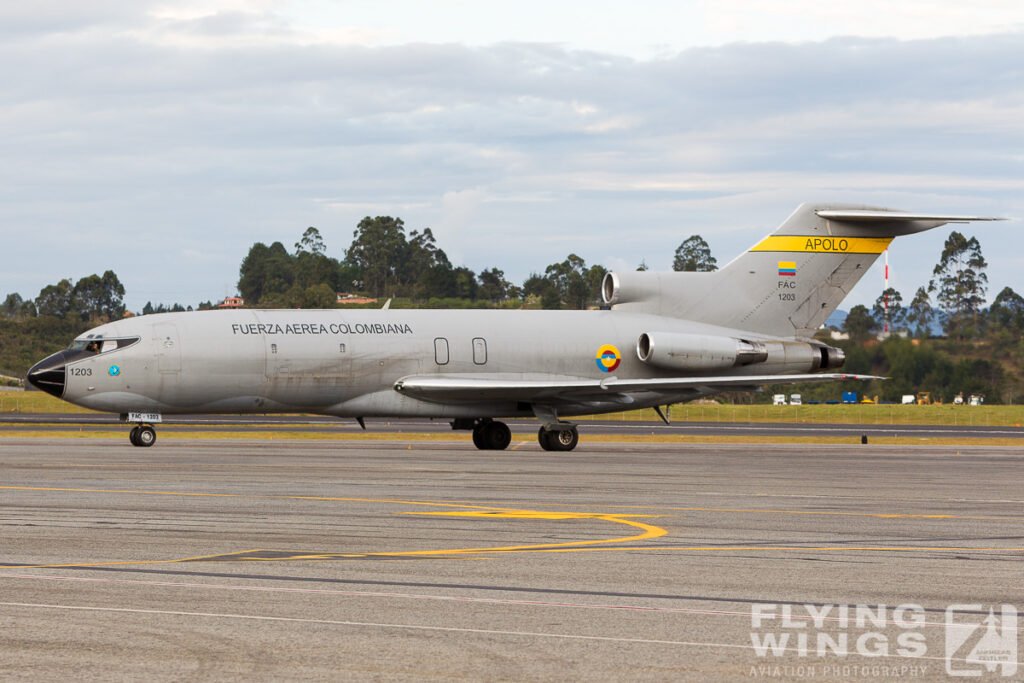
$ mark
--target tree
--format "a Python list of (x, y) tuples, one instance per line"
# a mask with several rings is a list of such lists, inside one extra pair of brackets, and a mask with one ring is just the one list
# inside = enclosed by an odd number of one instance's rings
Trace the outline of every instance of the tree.
[(254, 244), (240, 265), (238, 287), (239, 294), (251, 305), (259, 305), (265, 297), (286, 292), (291, 286), (295, 279), (293, 260), (281, 242), (274, 242), (269, 247), (261, 243)]
[(913, 299), (904, 316), (905, 322), (910, 326), (915, 337), (920, 338), (927, 338), (930, 334), (931, 324), (935, 317), (935, 312), (931, 305), (928, 292), (924, 286), (918, 288)]
[(326, 247), (320, 232), (317, 228), (310, 226), (305, 231), (299, 241), (295, 245), (296, 255), (304, 253), (321, 256), (325, 255)]
[(414, 290), (416, 294), (427, 297), (434, 296), (455, 296), (449, 292), (443, 294), (432, 288), (432, 285), (442, 284), (442, 289), (458, 288), (456, 282), (457, 278), (451, 278), (445, 271), (452, 271), (452, 266), (445, 252), (438, 248), (431, 229), (426, 227), (422, 232), (414, 230), (410, 233), (408, 242), (400, 254), (401, 258), (397, 266), (399, 283)]
[(334, 308), (337, 300), (337, 295), (333, 288), (324, 282), (320, 284), (311, 286), (306, 289), (303, 294), (303, 308), (316, 308), (321, 309)]
[(454, 268), (455, 284), (455, 296), (459, 298), (470, 299), (476, 299), (477, 295), (478, 285), (475, 274), (471, 269), (464, 267)]
[(1004, 346), (1019, 341), (1024, 334), (1024, 297), (1022, 297), (1009, 287), (1005, 287), (995, 298), (986, 315), (986, 336), (992, 341)]
[(88, 320), (92, 321), (117, 319), (123, 316), (125, 307), (122, 301), (126, 290), (114, 272), (109, 270), (101, 276), (92, 275), (81, 278), (74, 287), (72, 294), (72, 308), (79, 312), (83, 320)]
[(982, 255), (979, 242), (973, 237), (969, 239), (954, 230), (947, 239), (939, 262), (935, 267), (929, 286), (929, 292), (935, 292), (937, 301), (943, 312), (944, 328), (950, 337), (968, 338), (976, 334), (979, 328), (979, 311), (984, 302), (987, 285), (987, 276), (984, 271), (988, 264)]
[(676, 250), (673, 263), (673, 271), (682, 271), (710, 272), (717, 269), (717, 261), (711, 254), (710, 248), (706, 241), (699, 235), (693, 235), (682, 242)]
[(9, 293), (4, 301), (1, 309), (4, 317), (14, 319), (21, 317), (23, 311), (24, 301), (19, 293)]
[(508, 298), (508, 294), (511, 284), (505, 279), (503, 271), (496, 268), (491, 268), (480, 272), (478, 276), (480, 284), (478, 291), (480, 297), (495, 303), (502, 301)]
[(871, 337), (874, 332), (878, 327), (877, 323), (865, 306), (859, 304), (851, 308), (843, 324), (843, 331), (847, 332), (853, 341), (862, 342)]
[(537, 273), (533, 273), (523, 282), (522, 292), (524, 300), (532, 298), (540, 301), (543, 309), (556, 309), (560, 307), (561, 302), (559, 294), (550, 279)]
[(586, 268), (585, 260), (575, 254), (571, 254), (561, 263), (549, 265), (545, 271), (545, 276), (551, 283), (554, 290), (557, 294), (561, 306), (576, 309), (585, 309), (588, 298), (588, 286), (585, 278)]
[(345, 255), (348, 260), (359, 267), (363, 276), (364, 288), (375, 296), (381, 297), (387, 288), (396, 284), (395, 274), (406, 249), (406, 244), (403, 220), (387, 216), (380, 216), (373, 218), (367, 216), (361, 220), (354, 233), (354, 239)]
[(74, 287), (69, 279), (63, 279), (57, 284), (44, 287), (34, 302), (39, 316), (51, 316), (62, 318), (72, 310), (72, 299)]
[(883, 291), (876, 301), (871, 311), (871, 315), (883, 330), (894, 331), (902, 327), (904, 317), (906, 313), (902, 305), (902, 296), (895, 288), (889, 287)]

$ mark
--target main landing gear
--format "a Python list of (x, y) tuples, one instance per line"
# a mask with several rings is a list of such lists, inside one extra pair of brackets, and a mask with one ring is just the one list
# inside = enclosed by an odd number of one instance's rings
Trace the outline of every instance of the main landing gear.
[(132, 429), (129, 435), (129, 439), (132, 445), (138, 447), (150, 447), (156, 442), (156, 434), (155, 430), (151, 425), (145, 424), (139, 424)]
[[(450, 421), (453, 430), (472, 430), (472, 441), (479, 450), (505, 450), (511, 443), (511, 431), (505, 423), (488, 418), (475, 419), (461, 418)], [(541, 427), (538, 433), (538, 442), (545, 451), (572, 451), (579, 443), (579, 435), (575, 424), (555, 420)]]
[(471, 422), (471, 427), (462, 425), (458, 426), (453, 421), (453, 429), (460, 429), (471, 428), (473, 444), (480, 450), (505, 450), (511, 442), (511, 431), (505, 423), (485, 418)]
[(579, 439), (578, 431), (575, 425), (565, 425), (554, 428), (541, 427), (538, 433), (538, 440), (542, 448), (547, 451), (571, 451), (577, 446)]

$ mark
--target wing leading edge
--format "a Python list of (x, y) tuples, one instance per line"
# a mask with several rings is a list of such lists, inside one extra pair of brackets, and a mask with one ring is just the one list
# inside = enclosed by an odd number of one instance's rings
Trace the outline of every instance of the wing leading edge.
[(812, 374), (650, 378), (642, 379), (620, 379), (613, 376), (602, 380), (585, 378), (522, 378), (518, 376), (486, 375), (424, 375), (408, 376), (397, 381), (393, 388), (400, 393), (422, 400), (437, 402), (448, 401), (501, 400), (529, 401), (584, 400), (599, 396), (637, 392), (662, 392), (671, 393), (689, 389), (750, 390), (764, 385), (847, 380), (886, 379), (878, 376), (834, 373)]

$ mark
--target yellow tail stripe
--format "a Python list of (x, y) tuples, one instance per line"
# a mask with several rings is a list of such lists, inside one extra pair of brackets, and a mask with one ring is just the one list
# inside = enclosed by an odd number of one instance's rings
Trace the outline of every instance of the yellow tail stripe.
[(827, 237), (809, 236), (783, 236), (773, 235), (766, 238), (751, 249), (750, 251), (787, 252), (843, 253), (856, 254), (879, 254), (885, 251), (893, 237), (879, 238), (848, 237), (838, 236)]

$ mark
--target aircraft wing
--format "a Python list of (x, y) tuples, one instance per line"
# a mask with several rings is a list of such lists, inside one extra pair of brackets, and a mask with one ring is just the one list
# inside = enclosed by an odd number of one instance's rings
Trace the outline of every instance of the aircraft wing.
[(635, 392), (662, 392), (671, 393), (689, 389), (732, 390), (736, 391), (753, 390), (763, 385), (848, 380), (885, 379), (878, 376), (834, 373), (810, 374), (685, 377), (620, 379), (613, 376), (603, 379), (563, 377), (523, 378), (517, 374), (508, 376), (464, 374), (407, 376), (393, 384), (396, 391), (419, 399), (432, 401), (514, 400), (518, 401), (583, 400), (611, 394), (625, 394)]

